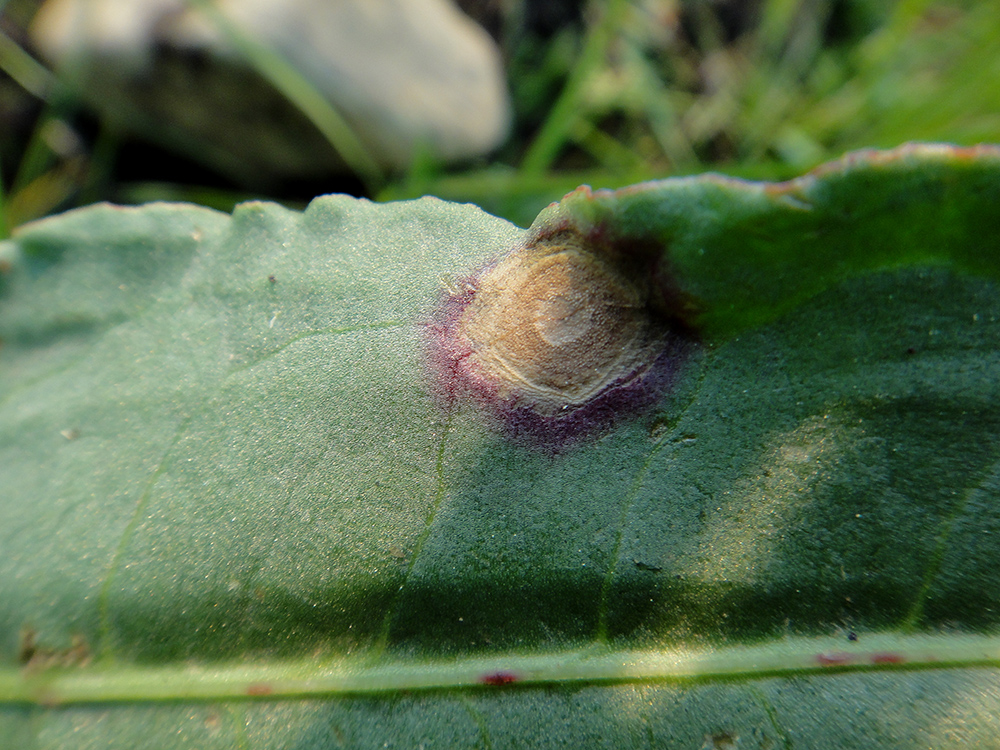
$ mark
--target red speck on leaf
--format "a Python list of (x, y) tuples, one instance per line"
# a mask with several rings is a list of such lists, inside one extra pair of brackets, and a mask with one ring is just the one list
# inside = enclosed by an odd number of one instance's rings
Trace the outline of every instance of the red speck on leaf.
[(855, 658), (853, 654), (842, 652), (837, 652), (833, 653), (821, 653), (816, 656), (817, 663), (822, 666), (840, 666), (850, 664)]
[(493, 673), (485, 674), (479, 678), (479, 682), (486, 685), (505, 685), (513, 683), (519, 680), (518, 676), (512, 672), (506, 671), (498, 671)]
[(901, 654), (890, 652), (875, 652), (870, 655), (870, 661), (874, 664), (900, 664), (905, 662), (905, 658)]
[(265, 696), (270, 695), (273, 691), (272, 686), (266, 683), (250, 683), (246, 689), (246, 694), (249, 696)]

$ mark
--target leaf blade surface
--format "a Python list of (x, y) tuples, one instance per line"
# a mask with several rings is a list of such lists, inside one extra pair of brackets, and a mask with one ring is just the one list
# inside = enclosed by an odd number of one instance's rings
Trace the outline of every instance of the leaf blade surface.
[[(188, 207), (90, 208), (27, 226), (3, 252), (12, 260), (0, 287), (0, 471), (3, 560), (0, 564), (0, 736), (26, 737), (25, 746), (56, 747), (72, 734), (111, 744), (181, 724), (187, 741), (218, 747), (266, 745), (282, 736), (301, 747), (453, 738), (453, 746), (669, 746), (673, 743), (848, 747), (863, 737), (903, 748), (918, 732), (977, 741), (993, 732), (1000, 597), (997, 494), (1000, 472), (998, 237), (993, 197), (1000, 189), (1000, 162), (993, 153), (911, 148), (887, 155), (867, 154), (791, 184), (770, 187), (705, 179), (655, 183), (609, 194), (573, 193), (525, 232), (476, 210), (431, 200), (378, 206), (340, 197), (318, 198), (303, 215), (265, 204), (246, 204), (231, 217)], [(651, 406), (554, 452), (510, 437), (474, 398), (443, 398), (428, 359), (442, 303), (510, 249), (566, 225), (603, 247), (639, 247), (668, 265), (693, 332), (670, 388)], [(561, 717), (591, 717), (568, 729)]]

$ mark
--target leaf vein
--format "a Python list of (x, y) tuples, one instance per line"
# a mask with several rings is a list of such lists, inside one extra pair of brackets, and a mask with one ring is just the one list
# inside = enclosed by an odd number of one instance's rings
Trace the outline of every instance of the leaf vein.
[[(653, 446), (636, 475), (622, 504), (617, 524), (617, 531), (607, 571), (603, 580), (598, 602), (598, 622), (594, 640), (599, 643), (606, 643), (608, 632), (608, 612), (612, 581), (618, 567), (628, 516), (635, 503), (647, 474), (657, 456), (668, 445), (676, 446), (677, 442), (673, 437), (675, 430), (668, 430)], [(698, 377), (698, 382), (684, 405), (680, 408), (672, 421), (675, 425), (679, 423), (683, 415), (696, 399), (706, 372), (703, 368)]]
[(783, 728), (778, 719), (777, 711), (774, 705), (760, 688), (752, 685), (748, 685), (748, 692), (755, 697), (760, 704), (767, 717), (772, 729), (777, 735), (784, 750), (794, 750), (794, 745), (790, 736)]
[(97, 606), (99, 621), (98, 640), (102, 656), (110, 656), (111, 615), (109, 610), (111, 590), (116, 575), (119, 571), (121, 561), (152, 495), (153, 488), (159, 478), (165, 471), (171, 454), (185, 434), (195, 415), (191, 414), (178, 425), (174, 435), (156, 467), (150, 475), (133, 511), (132, 515), (119, 540), (100, 589)]
[(964, 514), (971, 498), (982, 489), (984, 483), (1000, 469), (1000, 459), (996, 459), (986, 470), (981, 473), (978, 481), (963, 493), (950, 514), (942, 521), (933, 550), (928, 561), (921, 584), (913, 604), (901, 623), (901, 628), (905, 631), (912, 631), (916, 629), (923, 615), (930, 591), (942, 567), (947, 550), (950, 537), (956, 521)]
[(409, 581), (436, 518), (446, 490), (444, 478), (444, 463), (447, 440), (451, 430), (454, 412), (449, 411), (445, 420), (437, 453), (435, 470), (437, 485), (434, 499), (422, 532), (415, 546), (401, 584), (389, 604), (379, 634), (372, 651), (374, 658), (378, 658), (386, 649), (391, 629), (403, 591)]
[(312, 337), (329, 335), (335, 336), (371, 330), (380, 330), (403, 327), (407, 323), (403, 321), (384, 321), (382, 322), (340, 327), (331, 327), (300, 332), (291, 337), (285, 342), (266, 352), (257, 358), (238, 367), (231, 371), (231, 375), (240, 373), (253, 368), (277, 356), (298, 342)]

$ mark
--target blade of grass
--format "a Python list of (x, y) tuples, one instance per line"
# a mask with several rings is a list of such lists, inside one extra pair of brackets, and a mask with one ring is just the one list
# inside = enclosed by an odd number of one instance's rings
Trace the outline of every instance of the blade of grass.
[(603, 6), (603, 13), (589, 30), (581, 53), (573, 68), (563, 89), (525, 155), (520, 168), (521, 174), (536, 175), (545, 171), (568, 140), (571, 132), (580, 115), (580, 107), (588, 80), (594, 71), (601, 65), (630, 5), (629, 0), (610, 0), (606, 3), (596, 1), (591, 4), (591, 10), (598, 11)]
[(48, 215), (68, 202), (78, 191), (86, 173), (87, 165), (86, 157), (79, 155), (61, 161), (51, 168), (38, 176), (16, 192), (11, 192), (7, 201), (8, 220), (13, 227)]
[(8, 36), (0, 30), (0, 69), (30, 94), (40, 99), (46, 99), (54, 83), (54, 76), (47, 68), (37, 61)]
[(35, 124), (10, 186), (10, 194), (14, 195), (48, 171), (59, 158), (47, 139), (49, 131), (54, 123), (71, 121), (77, 104), (68, 87), (62, 85), (57, 81), (51, 88)]
[(2, 175), (2, 164), (0, 164), (0, 240), (7, 239), (10, 235), (9, 226), (7, 218), (7, 214), (6, 193), (4, 187)]
[(786, 121), (802, 105), (803, 77), (822, 49), (822, 30), (833, 7), (828, 0), (818, 0), (809, 5), (809, 12), (803, 12), (803, 3), (787, 0), (772, 0), (764, 5), (761, 25), (751, 38), (752, 46), (747, 58), (749, 63), (744, 74), (738, 95), (741, 105), (736, 122), (741, 138), (740, 155), (742, 159), (755, 162), (763, 159), (768, 152), (775, 150), (775, 140), (782, 131)]
[(119, 141), (118, 132), (105, 120), (101, 120), (96, 139), (91, 148), (85, 175), (81, 186), (78, 202), (84, 205), (97, 202), (109, 193), (112, 180), (112, 175), (118, 151)]
[(678, 91), (655, 70), (640, 48), (632, 44), (624, 46), (623, 55), (627, 64), (639, 82), (638, 89), (642, 92), (640, 107), (636, 110), (648, 125), (650, 131), (670, 165), (670, 170), (691, 169), (700, 161), (681, 124), (680, 113), (684, 109), (675, 102)]
[[(6, 192), (3, 177), (3, 166), (0, 162), (0, 240), (8, 238), (10, 234), (7, 212)], [(0, 14), (2, 14), (9, 0), (0, 0)]]
[(293, 104), (314, 124), (357, 177), (364, 182), (370, 194), (374, 194), (385, 181), (382, 170), (343, 117), (317, 88), (283, 57), (274, 50), (248, 35), (234, 23), (210, 0), (186, 0), (190, 5), (204, 13), (254, 70), (270, 83)]
[(801, 11), (801, 3), (797, 0), (768, 0), (760, 10), (761, 20), (758, 26), (754, 42), (756, 62), (767, 55), (773, 58), (780, 55), (796, 16)]
[(643, 158), (630, 147), (622, 143), (587, 120), (576, 120), (569, 134), (573, 142), (582, 148), (593, 157), (601, 167), (615, 174), (633, 174), (642, 169), (645, 165)]

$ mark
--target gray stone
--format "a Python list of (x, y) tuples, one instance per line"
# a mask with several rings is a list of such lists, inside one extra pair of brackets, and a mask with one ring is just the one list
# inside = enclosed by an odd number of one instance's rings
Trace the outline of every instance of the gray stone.
[[(41, 53), (54, 64), (113, 125), (168, 143), (253, 185), (277, 177), (320, 175), (341, 165), (336, 153), (306, 118), (244, 63), (224, 32), (186, 0), (47, 0), (35, 18), (31, 34)], [(445, 162), (483, 155), (500, 144), (508, 132), (509, 102), (499, 53), (491, 38), (448, 0), (217, 0), (217, 7), (240, 30), (285, 58), (343, 115), (372, 157), (385, 168), (404, 168), (421, 149)]]

